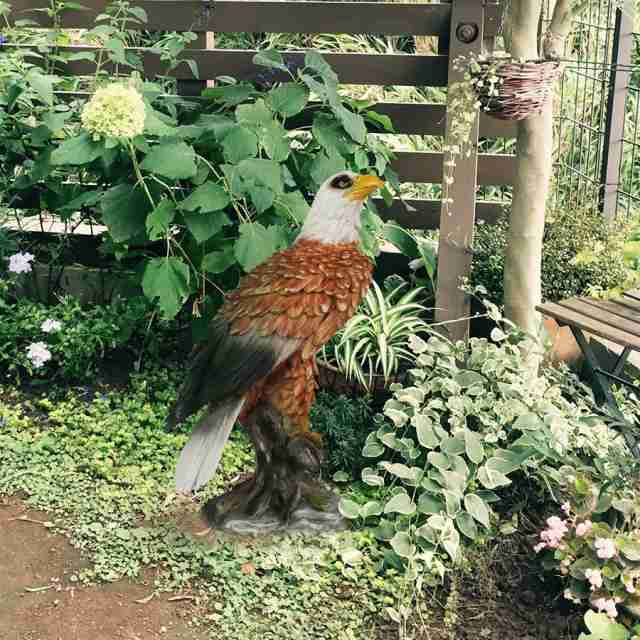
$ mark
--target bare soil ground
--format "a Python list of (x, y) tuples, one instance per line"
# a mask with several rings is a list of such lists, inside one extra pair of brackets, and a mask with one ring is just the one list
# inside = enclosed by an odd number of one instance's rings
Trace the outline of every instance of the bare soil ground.
[(7, 500), (0, 499), (0, 640), (204, 640), (205, 636), (202, 631), (190, 627), (188, 623), (196, 611), (190, 601), (169, 601), (170, 594), (155, 597), (145, 604), (135, 603), (151, 594), (153, 585), (147, 580), (137, 584), (127, 581), (88, 587), (81, 586), (70, 579), (84, 566), (79, 552), (71, 547), (63, 536), (53, 534), (39, 522), (47, 522), (47, 515), (26, 509), (19, 500), (11, 498)]

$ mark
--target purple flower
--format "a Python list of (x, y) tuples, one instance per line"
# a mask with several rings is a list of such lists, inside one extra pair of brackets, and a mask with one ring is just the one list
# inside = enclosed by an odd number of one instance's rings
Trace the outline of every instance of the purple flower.
[(6, 43), (6, 37), (4, 35), (0, 34), (0, 46)]

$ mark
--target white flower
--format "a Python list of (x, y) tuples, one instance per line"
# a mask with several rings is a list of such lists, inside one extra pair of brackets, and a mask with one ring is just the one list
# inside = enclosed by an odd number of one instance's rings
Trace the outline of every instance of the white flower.
[(87, 131), (93, 134), (94, 139), (105, 137), (125, 139), (131, 139), (143, 133), (146, 114), (145, 106), (142, 96), (135, 88), (121, 84), (115, 83), (98, 89), (83, 109), (81, 116), (82, 125)]
[(41, 368), (46, 362), (50, 360), (52, 356), (45, 343), (43, 341), (30, 344), (27, 350), (27, 356), (35, 368)]
[(41, 330), (46, 333), (51, 333), (60, 330), (62, 326), (60, 322), (56, 320), (48, 319), (43, 322), (41, 326)]
[(604, 559), (609, 559), (615, 556), (617, 552), (615, 542), (613, 539), (605, 538), (596, 538), (595, 541), (596, 554), (599, 558)]
[(29, 253), (25, 253), (19, 252), (9, 257), (9, 271), (17, 274), (29, 272), (32, 270), (31, 262), (35, 259), (35, 256)]
[(596, 569), (585, 569), (585, 576), (589, 582), (591, 586), (591, 590), (595, 590), (602, 587), (603, 581), (602, 574), (600, 570)]

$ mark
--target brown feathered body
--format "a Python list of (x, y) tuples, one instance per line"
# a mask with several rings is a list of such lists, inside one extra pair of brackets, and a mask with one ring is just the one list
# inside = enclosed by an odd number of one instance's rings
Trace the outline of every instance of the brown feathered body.
[(356, 243), (330, 245), (315, 241), (304, 240), (275, 255), (244, 278), (238, 289), (229, 295), (221, 311), (222, 316), (228, 321), (231, 335), (241, 335), (250, 331), (265, 337), (273, 336), (300, 340), (300, 345), (290, 357), (276, 367), (270, 374), (253, 385), (247, 393), (240, 417), (240, 421), (246, 418), (260, 401), (266, 401), (288, 419), (293, 429), (301, 434), (309, 432), (309, 414), (317, 389), (315, 354), (353, 315), (370, 285), (372, 272), (372, 262), (360, 252)]

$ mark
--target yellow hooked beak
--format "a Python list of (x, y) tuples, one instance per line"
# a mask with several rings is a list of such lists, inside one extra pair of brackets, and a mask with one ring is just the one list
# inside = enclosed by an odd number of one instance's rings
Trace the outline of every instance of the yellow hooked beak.
[(346, 195), (348, 199), (356, 201), (363, 201), (372, 193), (376, 190), (384, 186), (384, 182), (376, 176), (360, 175), (355, 178), (353, 186), (349, 190)]

